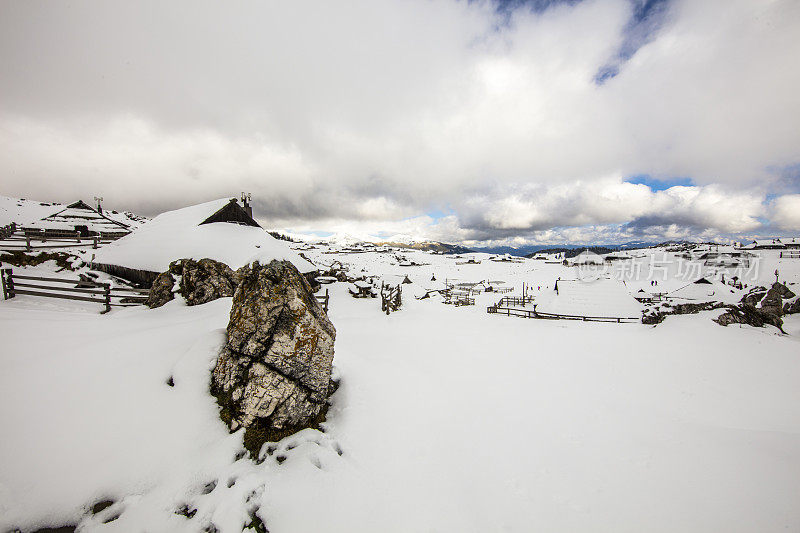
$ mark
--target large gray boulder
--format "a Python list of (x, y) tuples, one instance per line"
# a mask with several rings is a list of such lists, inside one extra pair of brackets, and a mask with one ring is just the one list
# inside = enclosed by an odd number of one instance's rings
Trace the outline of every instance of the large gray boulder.
[(245, 427), (245, 446), (255, 455), (264, 442), (276, 440), (303, 428), (315, 425), (326, 412), (328, 397), (332, 391), (331, 373), (334, 351), (335, 329), (315, 298), (305, 277), (289, 261), (273, 261), (264, 266), (256, 262), (239, 270), (240, 283), (235, 291), (227, 332), (227, 341), (222, 349), (212, 376), (212, 390), (222, 407), (221, 415), (232, 431)]
[(220, 298), (233, 296), (235, 290), (239, 282), (239, 276), (228, 265), (212, 259), (205, 258), (198, 261), (183, 259), (170, 264), (170, 270), (181, 276), (179, 292), (186, 299), (187, 305), (200, 305)]
[(235, 290), (240, 278), (228, 265), (212, 259), (205, 258), (198, 261), (191, 259), (180, 259), (170, 263), (168, 271), (160, 274), (155, 280), (150, 290), (147, 305), (152, 308), (160, 307), (174, 298), (174, 287), (177, 276), (179, 280), (178, 293), (184, 297), (188, 305), (200, 305), (220, 298), (233, 296)]

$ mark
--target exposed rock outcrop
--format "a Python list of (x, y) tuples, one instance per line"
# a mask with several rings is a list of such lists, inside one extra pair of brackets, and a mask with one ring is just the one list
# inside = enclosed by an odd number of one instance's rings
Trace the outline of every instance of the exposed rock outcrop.
[(695, 304), (693, 303), (679, 304), (672, 306), (663, 308), (645, 313), (642, 318), (642, 323), (654, 325), (662, 322), (668, 315), (696, 314), (702, 311), (717, 309), (724, 307), (724, 304), (720, 302), (704, 302)]
[(778, 314), (776, 314), (769, 309), (761, 309), (749, 304), (740, 304), (736, 306), (728, 306), (728, 310), (715, 319), (716, 322), (724, 326), (735, 323), (746, 324), (756, 327), (762, 327), (768, 324), (777, 327), (781, 332), (785, 333), (782, 327), (783, 321)]
[(151, 308), (155, 308), (160, 307), (173, 299), (174, 299), (173, 288), (174, 290), (175, 279), (171, 273), (168, 271), (158, 275), (152, 285), (146, 303)]
[(783, 315), (789, 314), (800, 313), (800, 297), (792, 302), (788, 302), (784, 304), (783, 311)]
[(179, 293), (186, 299), (187, 305), (200, 305), (220, 298), (233, 296), (240, 279), (237, 273), (232, 270), (228, 265), (211, 259), (206, 258), (198, 261), (187, 259), (176, 261), (170, 264), (170, 270), (180, 275)]
[(756, 288), (742, 298), (742, 303), (748, 305), (758, 308), (768, 313), (779, 316), (798, 311), (790, 311), (796, 307), (793, 307), (794, 302), (784, 302), (784, 300), (791, 300), (797, 295), (784, 284), (776, 282), (768, 289), (761, 287)]
[(152, 308), (160, 307), (174, 298), (174, 287), (177, 276), (179, 280), (178, 292), (184, 297), (188, 305), (198, 305), (212, 301), (222, 297), (229, 297), (233, 295), (240, 278), (238, 274), (225, 264), (211, 259), (205, 258), (198, 261), (190, 259), (180, 259), (170, 263), (169, 270), (160, 274), (153, 283), (148, 298), (147, 305)]
[(335, 328), (316, 300), (307, 281), (291, 263), (286, 261), (273, 261), (265, 266), (256, 262), (237, 271), (241, 281), (235, 292), (227, 332), (227, 342), (222, 349), (212, 376), (212, 390), (222, 407), (221, 416), (232, 430), (245, 427), (245, 446), (255, 455), (264, 442), (275, 440), (303, 428), (313, 426), (326, 411), (328, 397), (333, 391), (331, 373), (334, 350)]

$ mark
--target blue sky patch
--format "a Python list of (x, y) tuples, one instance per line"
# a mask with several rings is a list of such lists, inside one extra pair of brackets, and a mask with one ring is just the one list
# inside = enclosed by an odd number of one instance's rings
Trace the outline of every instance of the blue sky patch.
[(691, 178), (686, 177), (658, 179), (654, 178), (647, 174), (642, 174), (640, 175), (632, 176), (624, 180), (625, 182), (635, 184), (643, 184), (648, 186), (654, 192), (668, 189), (675, 186), (693, 186), (695, 185)]

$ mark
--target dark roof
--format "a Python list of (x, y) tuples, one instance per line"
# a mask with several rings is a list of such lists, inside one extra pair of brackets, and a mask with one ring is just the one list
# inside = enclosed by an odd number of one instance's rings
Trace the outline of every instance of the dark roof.
[(95, 212), (95, 210), (81, 200), (78, 200), (78, 201), (71, 204), (66, 207), (65, 209), (71, 208), (80, 209), (84, 209), (89, 210)]
[(88, 211), (96, 218), (102, 219), (102, 221), (113, 224), (130, 231), (129, 225), (123, 223), (108, 217), (104, 214), (96, 210), (81, 200), (68, 205), (63, 209), (40, 220), (45, 221), (57, 221), (59, 217), (64, 218), (63, 213), (70, 209), (76, 209)]
[(228, 204), (224, 206), (199, 224), (200, 225), (218, 222), (228, 222), (257, 227), (261, 226), (237, 203), (236, 199), (231, 199)]

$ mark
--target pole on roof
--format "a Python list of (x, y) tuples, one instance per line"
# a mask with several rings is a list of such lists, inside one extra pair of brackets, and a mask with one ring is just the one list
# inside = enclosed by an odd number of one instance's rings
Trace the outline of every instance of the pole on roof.
[(96, 201), (97, 205), (97, 210), (99, 213), (103, 213), (102, 212), (101, 202), (103, 201), (103, 197), (101, 197), (95, 196), (94, 199)]

